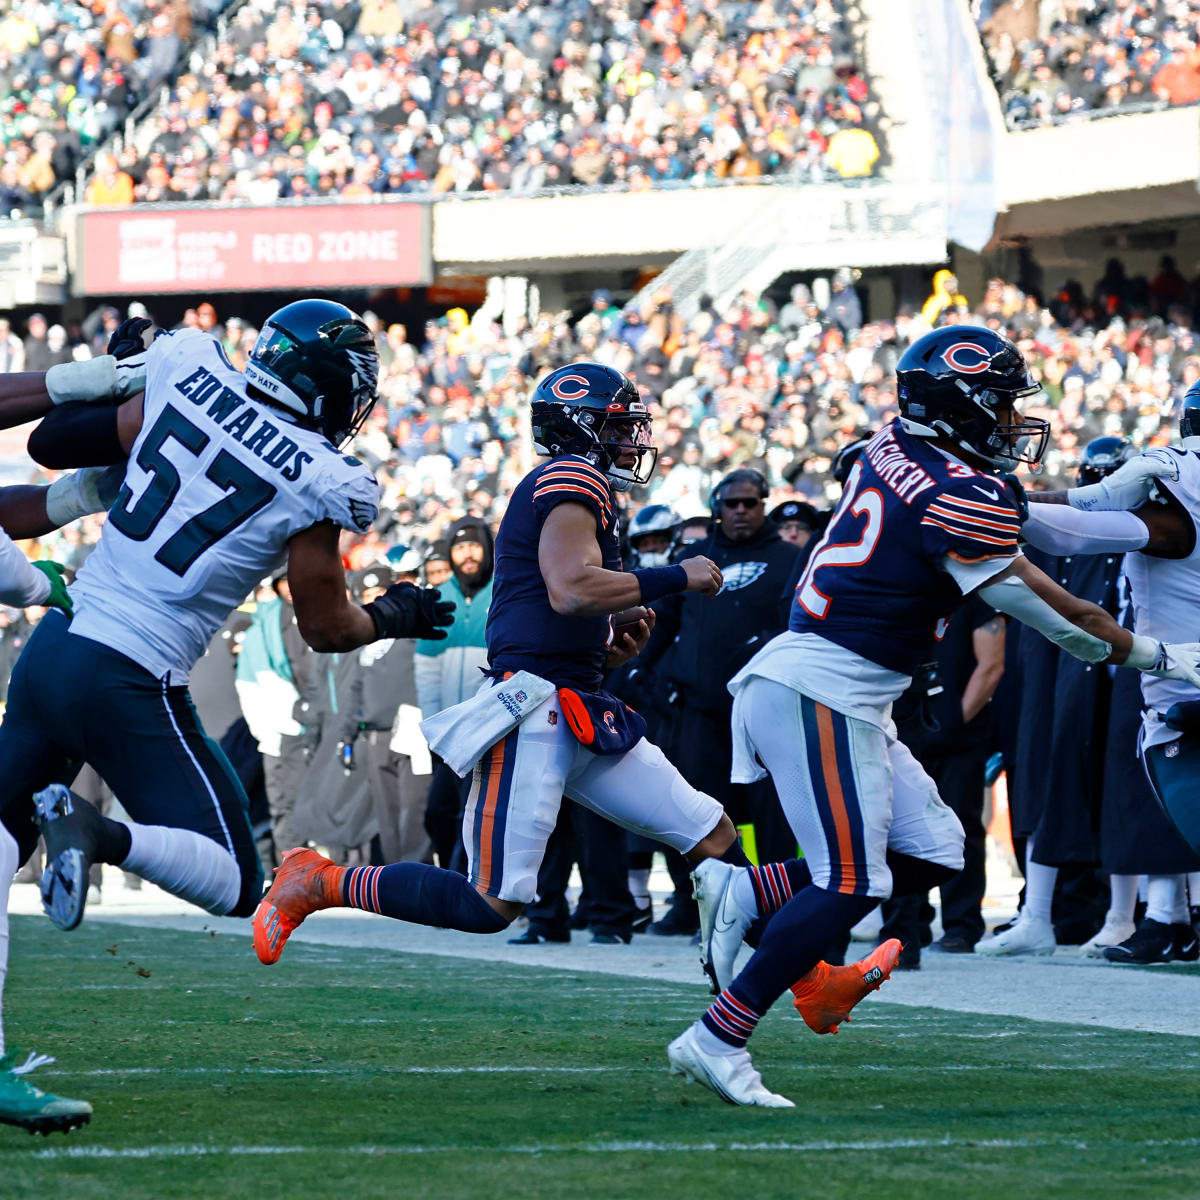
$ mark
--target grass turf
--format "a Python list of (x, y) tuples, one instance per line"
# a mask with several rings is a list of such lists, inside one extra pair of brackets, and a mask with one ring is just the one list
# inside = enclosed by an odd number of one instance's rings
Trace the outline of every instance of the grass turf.
[(1194, 1196), (1200, 1193), (1200, 1043), (1184, 1038), (1045, 1024), (871, 1004), (837, 1037), (816, 1038), (781, 1002), (755, 1037), (755, 1056), (768, 1085), (797, 1101), (794, 1112), (735, 1109), (665, 1072), (664, 1044), (702, 1010), (703, 988), (472, 961), (295, 944), (274, 968), (259, 968), (245, 939), (91, 923), (66, 937), (39, 919), (16, 917), (5, 1015), (10, 1043), (54, 1053), (59, 1062), (33, 1076), (44, 1088), (93, 1101), (94, 1123), (78, 1134), (46, 1140), (0, 1126), (0, 1194), (6, 1197), (317, 1197), (341, 1189), (357, 1196), (617, 1197), (754, 1195), (888, 1197)]

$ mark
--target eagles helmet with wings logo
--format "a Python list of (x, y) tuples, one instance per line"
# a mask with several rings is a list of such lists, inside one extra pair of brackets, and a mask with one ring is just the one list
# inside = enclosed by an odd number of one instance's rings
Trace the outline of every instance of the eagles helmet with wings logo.
[(531, 423), (536, 452), (552, 456), (572, 454), (586, 458), (607, 476), (614, 489), (621, 491), (649, 482), (659, 452), (651, 444), (651, 418), (632, 380), (614, 368), (594, 362), (569, 364), (551, 371), (538, 383), (531, 400)]
[(288, 304), (268, 316), (244, 369), (246, 380), (272, 404), (294, 414), (299, 424), (322, 433), (336, 447), (355, 433), (376, 402), (379, 361), (373, 335), (360, 317), (344, 305), (323, 299), (306, 299)]
[(1010, 471), (1020, 463), (1039, 464), (1048, 443), (1049, 424), (1041, 419), (1021, 416), (1016, 410), (1017, 400), (1039, 394), (1041, 386), (1033, 379), (1019, 350), (1009, 339), (983, 326), (953, 325), (926, 334), (906, 349), (897, 366), (898, 397), (902, 426), (910, 435), (927, 439), (946, 438), (976, 460), (980, 459), (1000, 471)]

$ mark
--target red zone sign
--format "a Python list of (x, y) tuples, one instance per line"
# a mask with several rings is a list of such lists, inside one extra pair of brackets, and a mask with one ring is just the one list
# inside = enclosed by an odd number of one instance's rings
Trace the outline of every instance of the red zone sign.
[(262, 207), (133, 207), (121, 210), (85, 211), (79, 215), (77, 250), (79, 262), (72, 284), (76, 294), (93, 295), (153, 292), (194, 292), (424, 285), (433, 281), (431, 215), (428, 204), (380, 203)]

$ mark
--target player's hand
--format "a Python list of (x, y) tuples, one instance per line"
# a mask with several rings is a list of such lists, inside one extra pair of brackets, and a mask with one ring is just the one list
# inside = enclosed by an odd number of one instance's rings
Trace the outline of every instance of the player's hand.
[(1158, 652), (1152, 665), (1139, 667), (1145, 672), (1160, 678), (1182, 680), (1200, 689), (1200, 643), (1158, 643)]
[(58, 607), (69, 616), (73, 616), (73, 605), (67, 590), (67, 584), (64, 568), (58, 563), (48, 560), (39, 560), (32, 563), (33, 567), (44, 574), (50, 582), (49, 596), (42, 602), (46, 607)]
[(1128, 461), (1115, 472), (1098, 483), (1072, 489), (1066, 493), (1070, 506), (1085, 511), (1133, 510), (1148, 500), (1154, 482), (1159, 479), (1175, 482), (1179, 477), (1179, 461), (1169, 452), (1158, 448), (1154, 448)]
[(454, 623), (454, 604), (441, 599), (439, 592), (433, 588), (419, 588), (409, 582), (392, 584), (383, 595), (363, 608), (371, 617), (376, 629), (377, 638), (419, 638), (427, 640), (442, 640), (448, 636), (444, 627)]
[(708, 596), (715, 596), (722, 586), (723, 578), (720, 568), (705, 556), (696, 556), (682, 560), (680, 564), (684, 569), (687, 576), (686, 591), (695, 591)]
[(614, 636), (606, 657), (606, 667), (611, 668), (621, 665), (640, 654), (648, 643), (656, 618), (655, 611), (649, 607), (635, 610), (626, 610), (627, 614), (641, 613), (635, 620), (619, 620), (623, 613), (614, 614)]
[(111, 335), (107, 348), (107, 353), (117, 359), (124, 359), (144, 352), (148, 347), (147, 333), (155, 328), (153, 321), (144, 317), (133, 317), (121, 322)]

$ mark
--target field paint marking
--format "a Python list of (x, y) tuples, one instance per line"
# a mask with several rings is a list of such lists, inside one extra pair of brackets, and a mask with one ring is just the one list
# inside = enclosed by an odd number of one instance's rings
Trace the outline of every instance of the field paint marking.
[[(185, 1076), (320, 1076), (361, 1078), (397, 1075), (430, 1075), (437, 1076), (515, 1074), (619, 1074), (666, 1071), (666, 1066), (541, 1065), (380, 1066), (368, 1067), (286, 1067), (264, 1066), (225, 1067), (137, 1067), (76, 1070), (64, 1069), (44, 1070), (40, 1075), (70, 1078), (101, 1077)], [(1128, 1065), (1118, 1058), (1099, 1062), (1090, 1059), (1076, 1064), (991, 1063), (949, 1064), (861, 1064), (850, 1069), (839, 1063), (765, 1063), (761, 1068), (768, 1071), (907, 1073), (1021, 1071), (1032, 1072), (1085, 1072), (1119, 1070)], [(1158, 1063), (1152, 1068), (1157, 1072), (1195, 1072), (1195, 1065), (1187, 1063)]]
[[(0, 1157), (12, 1159), (62, 1160), (269, 1156), (309, 1154), (365, 1157), (393, 1155), (458, 1154), (464, 1153), (538, 1155), (557, 1153), (597, 1154), (730, 1152), (741, 1153), (847, 1152), (916, 1149), (1000, 1149), (1054, 1147), (1088, 1150), (1089, 1142), (1071, 1138), (945, 1138), (896, 1138), (875, 1140), (675, 1143), (651, 1141), (620, 1141), (567, 1144), (539, 1143), (494, 1146), (434, 1145), (289, 1146), (253, 1145), (224, 1147), (201, 1144), (188, 1144), (117, 1148), (98, 1146), (70, 1146), (49, 1148), (26, 1154), (9, 1150)], [(1200, 1146), (1200, 1137), (1172, 1139), (1116, 1140), (1129, 1148), (1189, 1148)]]

